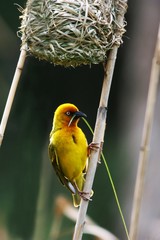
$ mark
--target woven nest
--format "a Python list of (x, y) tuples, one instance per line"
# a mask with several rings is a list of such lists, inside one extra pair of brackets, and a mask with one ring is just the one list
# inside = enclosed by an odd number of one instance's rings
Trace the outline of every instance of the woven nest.
[(46, 60), (57, 65), (70, 66), (77, 66), (83, 64), (97, 64), (104, 61), (106, 58), (106, 52), (115, 44), (120, 44), (122, 41), (122, 35), (124, 32), (124, 22), (120, 27), (117, 23), (116, 17), (119, 11), (123, 8), (122, 1), (118, 0), (113, 1), (109, 0), (28, 0), (26, 7), (23, 11), (22, 20), (20, 31), (22, 42), (22, 44), (27, 44), (28, 51), (40, 59)]

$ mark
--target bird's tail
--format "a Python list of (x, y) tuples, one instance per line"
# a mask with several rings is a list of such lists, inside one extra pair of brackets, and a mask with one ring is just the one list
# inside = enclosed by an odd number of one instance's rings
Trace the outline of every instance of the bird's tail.
[(84, 175), (82, 172), (75, 180), (74, 185), (75, 189), (75, 193), (72, 194), (73, 199), (73, 203), (75, 207), (78, 207), (80, 205), (81, 199), (80, 192), (83, 191), (84, 181), (85, 183)]
[(76, 194), (72, 194), (74, 207), (79, 207), (81, 199), (80, 195), (77, 193)]

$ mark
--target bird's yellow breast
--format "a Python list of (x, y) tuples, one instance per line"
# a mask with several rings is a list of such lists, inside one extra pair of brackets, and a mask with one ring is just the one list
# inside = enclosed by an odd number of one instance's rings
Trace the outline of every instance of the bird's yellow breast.
[(50, 142), (52, 143), (55, 149), (57, 154), (60, 167), (64, 175), (65, 176), (71, 181), (75, 179), (81, 174), (85, 167), (87, 162), (87, 141), (84, 134), (80, 128), (78, 127), (64, 127), (51, 134)]

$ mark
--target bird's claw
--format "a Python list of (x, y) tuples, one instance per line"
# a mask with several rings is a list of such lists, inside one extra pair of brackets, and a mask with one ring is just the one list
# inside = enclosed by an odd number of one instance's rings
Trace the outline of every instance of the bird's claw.
[(91, 197), (92, 197), (94, 192), (93, 191), (92, 189), (90, 193), (89, 192), (81, 191), (78, 187), (75, 181), (74, 184), (74, 185), (77, 191), (77, 192), (81, 198), (85, 201), (92, 201)]
[(89, 151), (89, 155), (91, 150), (97, 151), (100, 150), (99, 155), (99, 159), (98, 157), (99, 160), (98, 161), (99, 165), (101, 162), (100, 158), (102, 150), (103, 150), (103, 143), (102, 141), (99, 145), (99, 143), (91, 142), (88, 146)]
[(85, 201), (92, 201), (91, 197), (93, 195), (87, 192), (79, 191), (79, 194), (81, 198)]
[(99, 143), (91, 142), (88, 146), (89, 149), (92, 150), (96, 151), (100, 148)]

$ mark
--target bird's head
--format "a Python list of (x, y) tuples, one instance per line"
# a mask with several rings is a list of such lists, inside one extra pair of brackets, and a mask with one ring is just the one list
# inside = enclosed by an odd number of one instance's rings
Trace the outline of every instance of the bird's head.
[(75, 105), (68, 103), (67, 103), (60, 105), (56, 110), (54, 116), (53, 123), (53, 127), (56, 128), (60, 128), (66, 126), (70, 127), (71, 126), (76, 126), (78, 122), (81, 117), (88, 117), (83, 112), (79, 111), (79, 110)]

